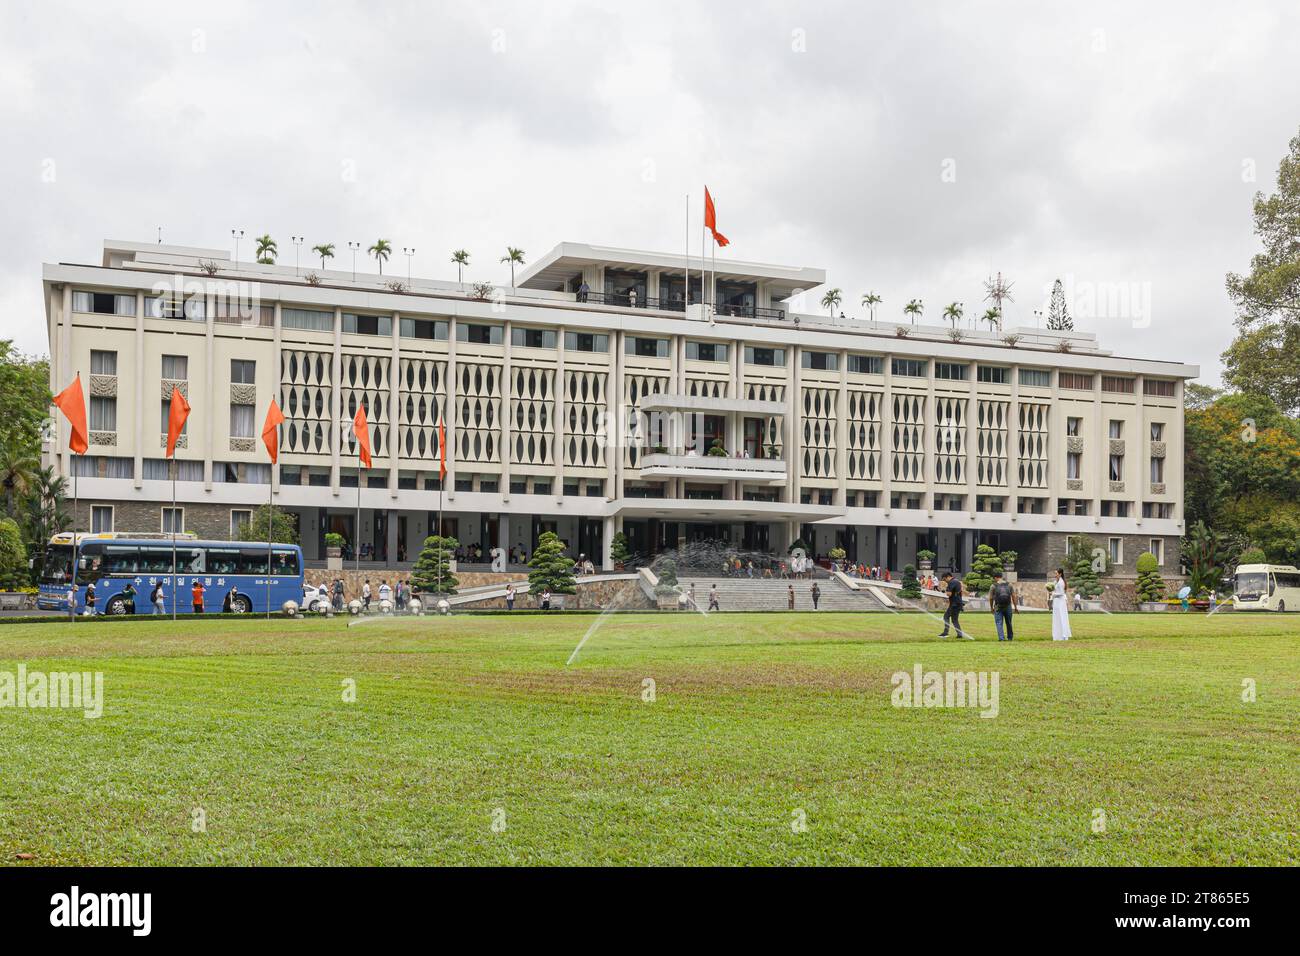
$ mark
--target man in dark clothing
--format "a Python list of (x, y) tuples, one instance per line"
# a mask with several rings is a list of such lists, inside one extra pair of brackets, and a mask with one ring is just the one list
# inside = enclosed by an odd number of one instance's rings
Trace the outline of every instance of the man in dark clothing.
[(125, 602), (125, 612), (128, 614), (135, 614), (136, 609), (135, 602), (137, 591), (132, 581), (128, 581), (122, 592), (122, 596)]
[(950, 572), (945, 571), (942, 576), (943, 585), (948, 597), (948, 606), (943, 616), (944, 628), (938, 638), (947, 638), (950, 623), (955, 632), (954, 636), (960, 638), (973, 639), (963, 632), (959, 623), (959, 616), (964, 606), (962, 582)]
[(821, 591), (819, 585), (814, 581), (810, 589), (813, 606), (815, 611), (818, 609), (819, 600), (821, 595)]
[(1011, 584), (1003, 580), (1003, 575), (997, 571), (993, 575), (993, 583), (988, 594), (999, 641), (1013, 641), (1013, 625), (1012, 620), (1015, 609), (1015, 594)]

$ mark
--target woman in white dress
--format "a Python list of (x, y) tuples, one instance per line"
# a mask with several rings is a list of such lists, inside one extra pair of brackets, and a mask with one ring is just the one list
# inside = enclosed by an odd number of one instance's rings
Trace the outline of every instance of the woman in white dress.
[(1057, 641), (1070, 640), (1071, 634), (1068, 613), (1067, 586), (1063, 569), (1058, 568), (1056, 572), (1056, 578), (1050, 598), (1052, 613), (1052, 640)]

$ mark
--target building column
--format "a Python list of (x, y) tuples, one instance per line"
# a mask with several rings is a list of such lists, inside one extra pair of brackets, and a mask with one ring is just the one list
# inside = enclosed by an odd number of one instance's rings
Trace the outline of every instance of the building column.
[(886, 568), (888, 561), (888, 548), (889, 530), (888, 526), (883, 525), (876, 528), (876, 542), (875, 563), (882, 568)]
[(616, 531), (616, 524), (614, 516), (610, 515), (603, 518), (601, 570), (608, 572), (614, 570), (614, 564), (611, 554), (612, 539)]
[(387, 565), (392, 566), (397, 562), (398, 531), (398, 522), (399, 512), (395, 509), (387, 509), (385, 513), (386, 517), (386, 533)]
[[(210, 396), (220, 395), (216, 387), (215, 376), (214, 320), (215, 303), (211, 296), (204, 299), (205, 311), (205, 366), (206, 394)], [(205, 409), (204, 442), (204, 490), (211, 493), (213, 481), (212, 476), (216, 409), (225, 406), (228, 415), (229, 401), (229, 390), (227, 387), (223, 401), (218, 398), (213, 409)], [(228, 442), (223, 452), (229, 449)]]
[[(332, 494), (336, 497), (340, 495), (341, 449), (343, 431), (342, 380), (342, 362), (341, 339), (342, 315), (341, 307), (335, 307), (331, 369), (330, 412), (331, 416), (330, 435), (331, 460), (330, 483)], [(277, 370), (279, 363), (278, 345), (279, 339), (279, 317), (277, 304), (276, 336), (277, 348)]]
[(975, 529), (961, 529), (960, 536), (960, 548), (956, 560), (957, 567), (963, 574), (971, 568), (975, 546)]
[[(400, 397), (401, 375), (400, 340), (400, 313), (395, 311), (391, 318), (391, 356), (390, 361), (388, 410), (389, 426), (388, 440), (389, 458), (389, 491), (391, 499), (397, 500), (399, 486), (400, 424), (402, 412)], [(390, 533), (390, 538), (394, 543), (390, 550), (390, 561), (395, 557), (395, 522), (394, 529)]]
[(504, 512), (498, 513), (498, 526), (497, 545), (501, 550), (503, 554), (503, 559), (508, 563), (508, 556), (511, 545), (510, 538), (510, 515)]
[[(134, 334), (135, 369), (133, 394), (135, 435), (134, 442), (134, 487), (138, 490), (142, 487), (143, 453), (145, 432), (144, 427), (144, 383), (146, 376), (144, 372), (144, 296), (142, 291), (136, 291), (136, 326)], [(119, 376), (119, 390), (122, 381)]]

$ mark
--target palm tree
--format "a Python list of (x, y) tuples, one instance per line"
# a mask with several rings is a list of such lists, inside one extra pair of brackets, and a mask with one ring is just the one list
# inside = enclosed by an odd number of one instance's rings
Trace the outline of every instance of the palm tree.
[(515, 272), (514, 268), (516, 264), (525, 264), (524, 251), (517, 248), (508, 246), (506, 256), (501, 257), (500, 262), (510, 264), (511, 272), (511, 286), (514, 290), (515, 282)]
[(331, 243), (323, 243), (313, 247), (313, 252), (320, 256), (323, 270), (325, 267), (326, 260), (335, 256), (335, 246)]
[(463, 285), (463, 268), (469, 265), (470, 261), (470, 254), (467, 250), (459, 249), (453, 252), (451, 261), (458, 265), (458, 283)]
[(862, 296), (861, 304), (869, 309), (872, 321), (875, 322), (875, 306), (882, 301), (882, 298), (874, 292), (870, 292)]
[(256, 258), (258, 263), (263, 264), (274, 264), (278, 253), (278, 248), (274, 239), (268, 233), (256, 239)]
[(905, 306), (903, 310), (905, 314), (911, 317), (912, 324), (915, 325), (918, 319), (922, 314), (924, 309), (922, 301), (917, 299), (913, 299)]
[(833, 316), (835, 308), (840, 305), (842, 298), (842, 293), (840, 288), (832, 288), (825, 293), (821, 300), (821, 305), (828, 308), (828, 312)]
[(27, 450), (14, 443), (6, 443), (0, 450), (0, 482), (4, 489), (6, 509), (7, 515), (17, 518), (14, 506), (15, 496), (25, 496), (37, 479), (40, 468), (39, 460)]
[(378, 263), (379, 269), (379, 275), (383, 274), (382, 269), (384, 261), (390, 256), (392, 249), (391, 244), (388, 240), (380, 238), (367, 250), (369, 254), (375, 257)]
[(1001, 327), (1001, 314), (1000, 309), (996, 308), (989, 308), (981, 317), (981, 321), (988, 322), (991, 331)]
[(961, 303), (954, 302), (945, 307), (943, 314), (944, 318), (950, 321), (955, 329), (964, 313)]

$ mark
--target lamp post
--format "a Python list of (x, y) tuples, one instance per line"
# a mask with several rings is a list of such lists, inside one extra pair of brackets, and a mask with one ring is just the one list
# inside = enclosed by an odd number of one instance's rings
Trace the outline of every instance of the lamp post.
[(355, 264), (356, 254), (360, 247), (360, 243), (349, 241), (348, 246), (352, 253), (352, 281), (356, 282), (356, 271)]
[(231, 231), (231, 235), (235, 245), (235, 265), (238, 269), (239, 261), (239, 245), (245, 231), (241, 229), (237, 230), (233, 229)]
[(300, 275), (299, 266), (299, 250), (304, 238), (300, 236), (291, 236), (291, 239), (295, 247), (295, 274), (296, 276)]
[(1036, 329), (1041, 328), (1041, 321), (1044, 313), (1040, 310), (1034, 310), (1034, 313), (1036, 325)]
[(413, 247), (409, 249), (405, 247), (402, 248), (403, 253), (408, 259), (408, 288), (411, 283), (411, 261), (416, 251)]

